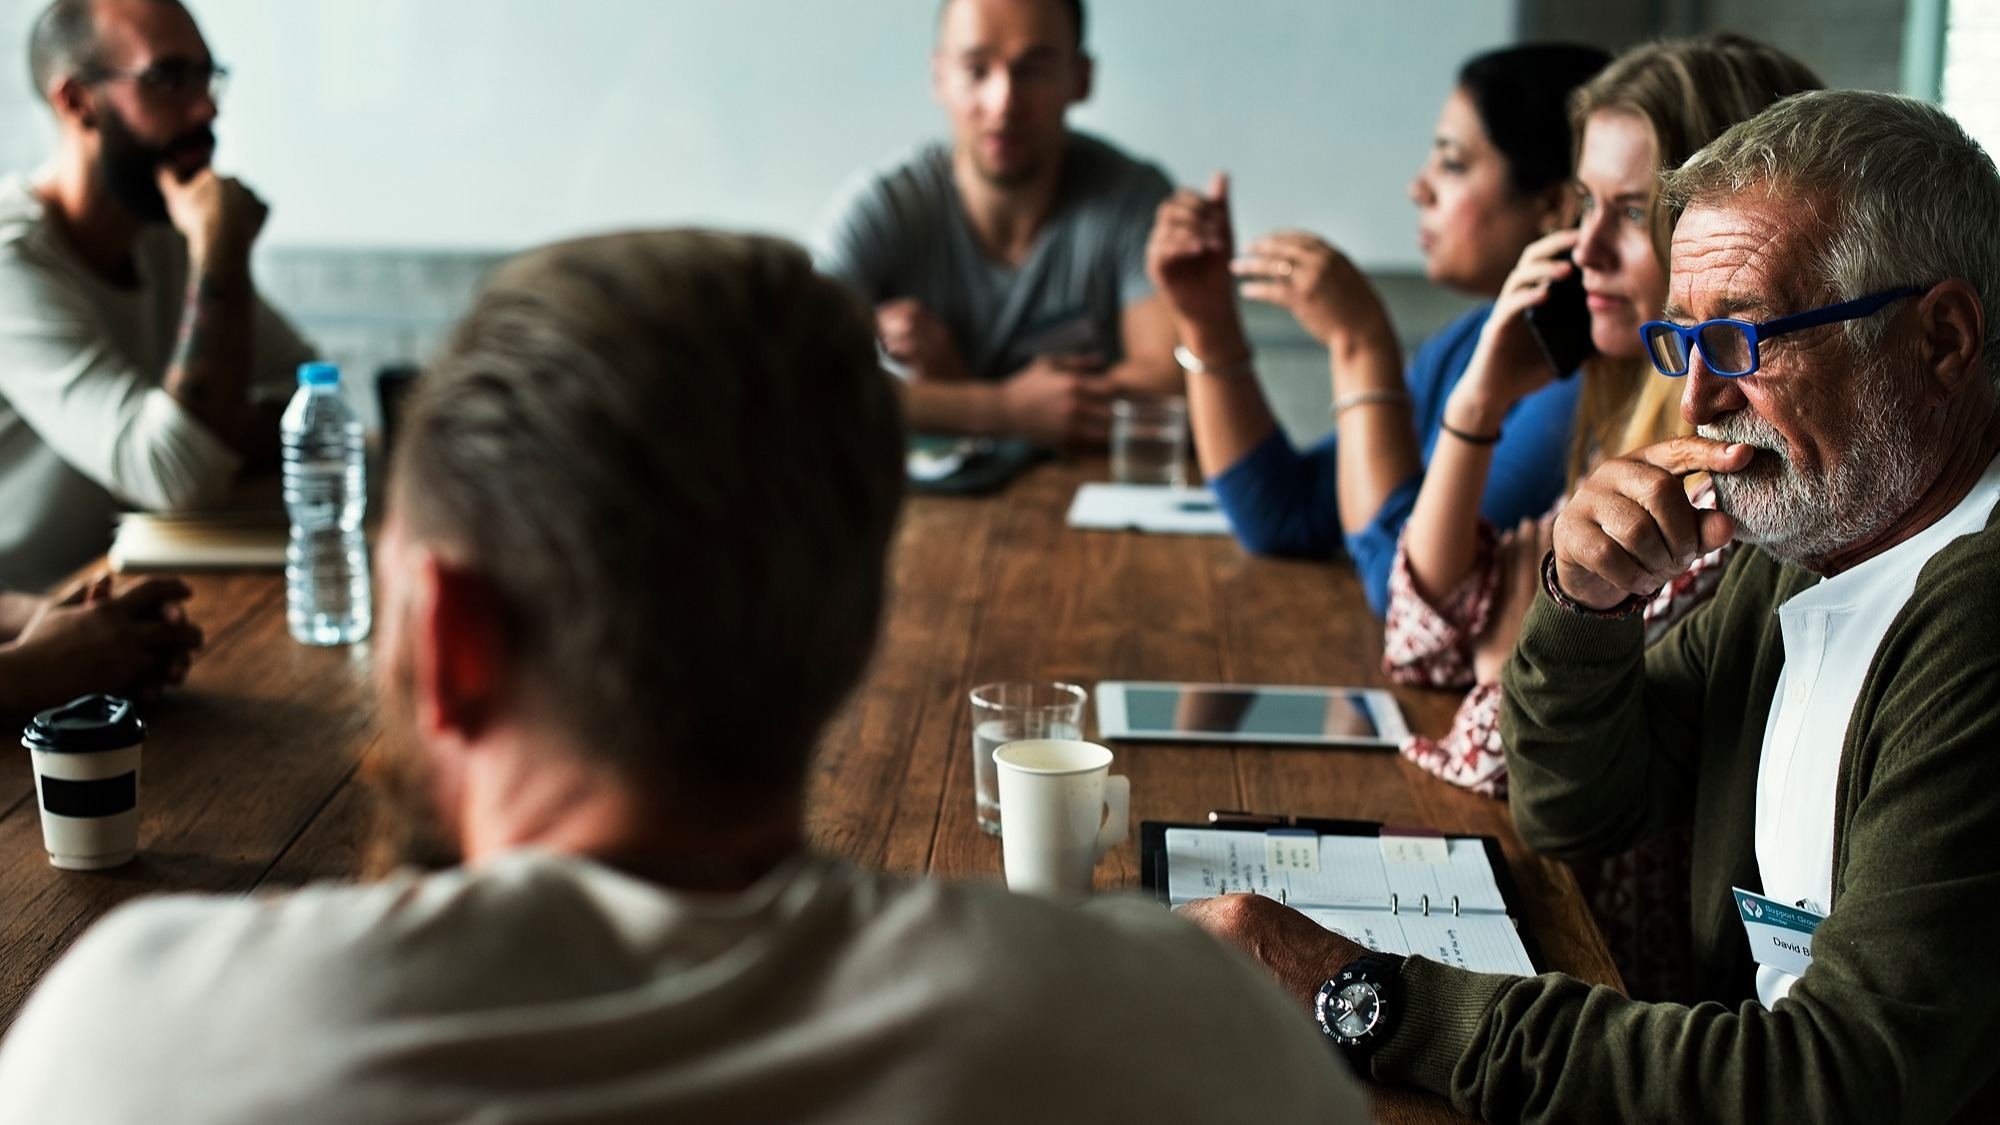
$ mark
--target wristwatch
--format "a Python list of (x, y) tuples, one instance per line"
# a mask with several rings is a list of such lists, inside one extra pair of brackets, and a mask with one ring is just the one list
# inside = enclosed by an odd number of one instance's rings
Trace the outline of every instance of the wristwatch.
[(1315, 1018), (1324, 1033), (1340, 1048), (1357, 1071), (1366, 1074), (1367, 1058), (1384, 1041), (1394, 1025), (1399, 997), (1399, 973), (1403, 957), (1370, 952), (1349, 963), (1341, 972), (1321, 985), (1314, 1003)]

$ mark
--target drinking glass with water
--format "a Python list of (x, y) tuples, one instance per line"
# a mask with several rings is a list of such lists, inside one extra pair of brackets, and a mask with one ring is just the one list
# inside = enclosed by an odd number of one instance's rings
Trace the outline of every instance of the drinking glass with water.
[(1079, 686), (1058, 682), (1005, 682), (982, 685), (970, 692), (976, 809), (979, 826), (989, 834), (1001, 834), (1002, 828), (994, 750), (1008, 743), (1030, 739), (1080, 739), (1087, 692)]
[(1118, 483), (1165, 485), (1178, 488), (1187, 486), (1185, 463), (1187, 444), (1187, 402), (1179, 396), (1121, 398), (1113, 403), (1110, 444), (1112, 479)]

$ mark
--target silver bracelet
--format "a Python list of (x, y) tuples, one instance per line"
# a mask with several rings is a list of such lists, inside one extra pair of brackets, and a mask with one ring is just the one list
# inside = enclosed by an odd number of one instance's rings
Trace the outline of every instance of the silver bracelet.
[(1186, 372), (1198, 374), (1209, 374), (1225, 378), (1250, 378), (1255, 375), (1254, 353), (1250, 353), (1226, 368), (1214, 368), (1203, 363), (1190, 349), (1183, 345), (1175, 347), (1173, 355), (1176, 361)]
[(1336, 397), (1329, 408), (1329, 414), (1337, 420), (1347, 410), (1358, 406), (1377, 403), (1407, 405), (1413, 402), (1407, 391), (1388, 389), (1371, 389), (1353, 392)]

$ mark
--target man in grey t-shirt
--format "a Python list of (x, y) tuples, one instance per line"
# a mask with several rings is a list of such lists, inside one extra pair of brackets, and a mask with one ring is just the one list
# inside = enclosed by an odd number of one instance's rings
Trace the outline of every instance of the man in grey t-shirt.
[(889, 168), (868, 175), (837, 204), (820, 240), (820, 267), (850, 285), (876, 307), (884, 351), (907, 375), (910, 425), (917, 431), (1020, 434), (1051, 445), (1104, 440), (1110, 398), (1121, 390), (1179, 392), (1182, 374), (1173, 359), (1174, 329), (1145, 272), (1145, 248), (1155, 211), (1172, 189), (1166, 175), (1102, 142), (1066, 129), (1065, 112), (1089, 94), (1093, 61), (1083, 52), (1081, 0), (945, 0), (933, 64), (934, 91), (951, 119), (953, 139), (923, 146)]

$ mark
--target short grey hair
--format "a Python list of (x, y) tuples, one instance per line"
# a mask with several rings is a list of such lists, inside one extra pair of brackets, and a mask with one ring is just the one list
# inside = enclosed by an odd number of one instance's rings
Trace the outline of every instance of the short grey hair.
[[(1840, 90), (1800, 93), (1731, 128), (1663, 178), (1661, 198), (1674, 222), (1689, 208), (1715, 205), (1754, 188), (1795, 195), (1812, 210), (1824, 236), (1814, 239), (1806, 264), (1809, 278), (1840, 301), (1903, 285), (1929, 285), (1953, 277), (1971, 284), (1985, 312), (1984, 357), (1990, 377), (2000, 385), (2000, 175), (1988, 154), (1942, 109), (1914, 98), (1868, 91)], [(1887, 317), (1848, 321), (1848, 340), (1859, 349), (1878, 345)]]

